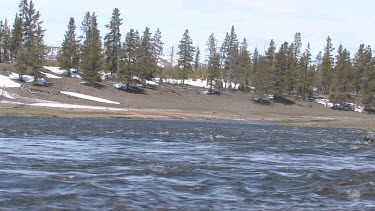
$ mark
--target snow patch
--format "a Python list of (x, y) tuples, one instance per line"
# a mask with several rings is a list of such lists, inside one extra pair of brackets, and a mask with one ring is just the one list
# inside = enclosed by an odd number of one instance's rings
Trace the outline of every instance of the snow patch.
[(60, 69), (60, 67), (44, 66), (43, 68), (52, 72), (59, 75), (67, 75), (68, 71)]
[(47, 78), (54, 79), (61, 79), (61, 77), (53, 75), (53, 74), (46, 73), (41, 71), (41, 73), (45, 75)]
[(0, 87), (3, 88), (3, 87), (8, 88), (17, 88), (21, 87), (21, 85), (13, 81), (8, 77), (1, 75), (0, 76)]
[[(208, 84), (207, 80), (199, 79), (195, 80), (191, 79), (186, 79), (184, 83), (187, 85), (204, 88), (210, 88), (209, 84)], [(182, 80), (180, 79), (174, 79), (168, 78), (170, 79), (163, 79), (164, 84), (165, 83), (176, 84), (182, 84)], [(229, 83), (225, 83), (223, 79), (222, 82), (222, 83), (224, 87), (229, 87), (230, 84), (232, 88), (237, 89), (239, 88), (239, 84)]]
[(118, 111), (124, 111), (128, 109), (118, 108), (107, 107), (93, 106), (89, 106), (81, 105), (69, 104), (51, 103), (35, 103), (33, 104), (28, 104), (31, 106), (43, 107), (60, 108), (77, 109), (84, 109), (101, 110)]
[(60, 91), (60, 93), (70, 96), (79, 98), (83, 99), (88, 100), (99, 102), (110, 104), (115, 104), (119, 105), (120, 103), (108, 100), (101, 98), (96, 97), (82, 94), (78, 93), (62, 91)]
[(326, 107), (330, 108), (334, 106), (333, 102), (332, 104), (328, 99), (316, 99), (316, 102), (325, 106)]
[[(25, 82), (30, 83), (34, 81), (34, 76), (26, 75), (22, 75), (22, 80)], [(14, 80), (18, 80), (20, 79), (20, 75), (16, 73), (14, 73), (12, 72), (9, 76), (10, 79)]]
[(2, 96), (9, 99), (16, 99), (14, 97), (10, 95), (7, 91), (0, 89), (0, 96)]

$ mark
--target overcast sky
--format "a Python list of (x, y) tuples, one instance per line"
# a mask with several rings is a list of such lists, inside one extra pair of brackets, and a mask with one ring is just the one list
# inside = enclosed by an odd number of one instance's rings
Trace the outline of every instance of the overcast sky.
[[(34, 0), (37, 9), (41, 12), (44, 23), (43, 27), (47, 30), (45, 38), (46, 44), (54, 46), (60, 46), (70, 17), (75, 17), (79, 29), (85, 11), (95, 11), (98, 16), (102, 38), (107, 31), (104, 25), (108, 23), (113, 9), (117, 7), (121, 10), (123, 21), (122, 32), (123, 36), (131, 28), (138, 29), (141, 33), (147, 25), (153, 31), (160, 27), (165, 45), (164, 53), (169, 54), (172, 44), (176, 47), (185, 29), (189, 29), (194, 43), (205, 51), (207, 38), (214, 32), (220, 43), (224, 37), (226, 32), (230, 31), (231, 25), (235, 26), (239, 39), (247, 38), (251, 52), (256, 46), (262, 53), (273, 38), (278, 46), (285, 41), (292, 41), (295, 32), (301, 32), (304, 46), (310, 41), (314, 54), (324, 49), (326, 36), (331, 35), (336, 50), (340, 43), (354, 54), (361, 42), (375, 47), (375, 17), (374, 13), (375, 1), (369, 0)], [(13, 23), (14, 16), (18, 9), (19, 0), (0, 0), (0, 19), (8, 19)]]

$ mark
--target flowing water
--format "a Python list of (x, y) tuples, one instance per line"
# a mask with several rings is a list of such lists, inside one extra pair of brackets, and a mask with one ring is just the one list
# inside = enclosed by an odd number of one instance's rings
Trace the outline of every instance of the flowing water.
[(375, 145), (360, 140), (364, 132), (358, 130), (290, 127), (282, 126), (271, 123), (225, 121), (137, 120), (114, 120), (0, 117), (0, 210), (182, 210), (375, 210)]

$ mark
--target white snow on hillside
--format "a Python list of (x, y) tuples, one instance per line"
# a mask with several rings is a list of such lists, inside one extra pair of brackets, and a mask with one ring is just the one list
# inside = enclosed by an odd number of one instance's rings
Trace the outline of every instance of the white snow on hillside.
[(326, 107), (330, 108), (334, 106), (333, 102), (332, 104), (328, 99), (316, 99), (316, 102), (325, 106)]
[[(335, 106), (334, 104), (332, 103), (327, 99), (316, 99), (315, 101), (318, 103), (323, 105), (328, 108), (333, 108), (331, 107)], [(365, 107), (357, 105), (353, 103), (347, 103), (350, 105), (354, 107), (354, 111), (356, 112), (363, 113), (365, 108)], [(336, 105), (337, 106), (338, 105), (340, 104), (336, 104)]]
[(78, 93), (62, 91), (60, 91), (60, 93), (70, 96), (79, 98), (83, 99), (88, 100), (99, 102), (110, 104), (115, 104), (119, 105), (120, 103), (108, 100), (101, 98), (96, 97), (82, 94)]
[[(30, 83), (34, 81), (34, 76), (26, 75), (22, 75), (22, 80), (28, 83)], [(10, 79), (15, 80), (19, 80), (20, 76), (19, 74), (15, 73), (12, 72), (9, 76)]]
[[(52, 72), (58, 75), (67, 75), (68, 73), (68, 71), (60, 68), (61, 67), (45, 66), (43, 68)], [(81, 77), (78, 73), (77, 69), (72, 68), (70, 71), (71, 71), (71, 76), (72, 78), (76, 78), (81, 79)]]
[[(196, 80), (190, 79), (186, 79), (184, 83), (187, 85), (204, 88), (208, 88), (210, 87), (207, 81), (207, 80), (198, 79)], [(178, 79), (163, 79), (164, 84), (165, 83), (176, 84), (182, 84), (182, 80)], [(237, 89), (239, 88), (239, 84), (237, 84), (231, 83), (231, 87), (235, 89)], [(229, 83), (225, 83), (223, 80), (222, 82), (225, 88), (225, 85), (227, 85), (226, 87), (230, 86), (229, 85)], [(159, 82), (160, 80), (161, 79), (156, 79), (156, 82)]]
[(60, 67), (44, 66), (43, 68), (48, 70), (56, 74), (61, 75), (67, 74), (67, 71), (65, 70), (60, 69)]
[(14, 97), (10, 95), (7, 91), (0, 89), (0, 98), (1, 100), (1, 96), (2, 96), (9, 99), (16, 99)]
[(35, 103), (33, 104), (28, 104), (31, 106), (43, 107), (60, 108), (78, 109), (84, 109), (101, 110), (118, 111), (123, 111), (128, 109), (118, 108), (107, 107), (93, 106), (80, 105), (70, 104), (50, 103)]
[(46, 73), (41, 71), (41, 73), (45, 75), (47, 78), (54, 79), (61, 79), (61, 77), (53, 75), (53, 74)]
[(0, 88), (17, 88), (21, 87), (21, 85), (13, 81), (8, 77), (1, 75), (0, 76)]

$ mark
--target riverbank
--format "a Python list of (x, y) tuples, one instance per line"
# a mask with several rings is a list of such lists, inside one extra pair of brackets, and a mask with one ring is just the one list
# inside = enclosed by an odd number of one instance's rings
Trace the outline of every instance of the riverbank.
[[(335, 111), (315, 102), (306, 102), (297, 99), (293, 105), (286, 105), (279, 103), (273, 103), (269, 105), (263, 105), (257, 104), (252, 101), (253, 94), (236, 91), (222, 90), (221, 95), (208, 95), (203, 93), (208, 89), (194, 86), (163, 84), (151, 89), (145, 89), (145, 93), (141, 94), (130, 93), (116, 89), (111, 81), (102, 81), (99, 88), (82, 85), (79, 78), (58, 76), (53, 72), (46, 70), (49, 86), (34, 86), (29, 83), (16, 82), (19, 86), (5, 88), (6, 97), (0, 97), (0, 116), (31, 116), (77, 118), (132, 118), (155, 119), (194, 119), (272, 121), (287, 125), (322, 127), (351, 128), (375, 131), (375, 115), (355, 112)], [(0, 70), (0, 75), (6, 76), (14, 69), (10, 66)]]
[(30, 106), (26, 105), (4, 104), (0, 105), (0, 116), (27, 116), (50, 117), (73, 118), (113, 118), (136, 119), (191, 119), (214, 120), (234, 120), (271, 121), (286, 125), (296, 126), (317, 127), (350, 128), (365, 130), (375, 131), (375, 119), (373, 115), (362, 114), (351, 112), (347, 112), (329, 111), (330, 115), (320, 115), (320, 109), (306, 109), (305, 115), (302, 115), (297, 112), (286, 113), (279, 105), (268, 108), (263, 108), (255, 106), (253, 110), (241, 116), (237, 113), (226, 113), (214, 112), (210, 114), (202, 112), (196, 112), (176, 110), (150, 109), (134, 109), (112, 110), (77, 109), (55, 108)]

